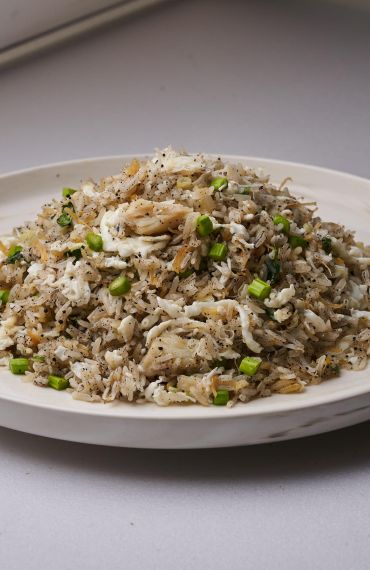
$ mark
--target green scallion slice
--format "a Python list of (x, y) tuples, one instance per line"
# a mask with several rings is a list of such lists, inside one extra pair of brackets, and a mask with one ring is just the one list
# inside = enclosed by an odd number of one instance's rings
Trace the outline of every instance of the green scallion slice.
[(72, 219), (70, 215), (65, 212), (63, 212), (57, 219), (57, 223), (62, 227), (66, 227), (72, 224)]
[(109, 286), (109, 291), (112, 296), (121, 296), (126, 294), (130, 291), (131, 287), (131, 282), (126, 276), (122, 275), (113, 280)]
[(210, 186), (214, 188), (215, 191), (219, 191), (227, 188), (228, 186), (228, 179), (225, 177), (217, 177), (213, 179), (210, 185)]
[(103, 240), (101, 236), (102, 235), (96, 234), (93, 232), (89, 232), (86, 236), (86, 240), (87, 244), (92, 251), (98, 252), (102, 251), (103, 247)]
[(202, 215), (197, 218), (197, 220), (196, 225), (198, 234), (202, 237), (208, 236), (208, 235), (212, 233), (213, 229), (213, 224), (211, 219), (206, 215)]
[(228, 249), (226, 244), (224, 243), (216, 243), (211, 246), (211, 247), (208, 253), (208, 257), (215, 261), (224, 261), (226, 258), (228, 253)]
[(12, 373), (16, 375), (24, 375), (25, 373), (29, 368), (29, 360), (26, 358), (14, 358), (9, 361), (9, 368)]
[(244, 357), (239, 366), (239, 371), (246, 375), (251, 376), (255, 375), (262, 361), (262, 359), (258, 357)]
[(260, 278), (255, 278), (252, 282), (248, 287), (248, 293), (252, 296), (258, 299), (264, 299), (268, 297), (271, 291), (271, 286)]
[(61, 377), (53, 375), (49, 375), (48, 378), (48, 386), (56, 390), (61, 391), (66, 389), (70, 386), (69, 381), (69, 380), (63, 377)]
[(217, 390), (217, 393), (213, 401), (214, 406), (215, 405), (224, 406), (228, 403), (229, 399), (229, 394), (228, 390), (222, 389), (219, 390)]

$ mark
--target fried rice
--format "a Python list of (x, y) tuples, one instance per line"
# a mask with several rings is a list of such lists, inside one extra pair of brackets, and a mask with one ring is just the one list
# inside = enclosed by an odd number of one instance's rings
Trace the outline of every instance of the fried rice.
[(35, 220), (15, 229), (11, 238), (0, 242), (0, 361), (5, 364), (24, 359), (26, 376), (40, 387), (55, 386), (51, 378), (61, 378), (73, 398), (94, 402), (107, 402), (119, 399), (138, 403), (148, 401), (164, 406), (171, 404), (232, 405), (277, 393), (290, 394), (302, 392), (306, 386), (339, 376), (341, 369), (362, 370), (366, 365), (370, 347), (369, 276), (370, 248), (357, 242), (353, 232), (333, 222), (324, 222), (317, 216), (315, 204), (306, 204), (289, 192), (287, 178), (277, 188), (263, 172), (202, 154), (189, 155), (167, 148), (145, 161), (132, 160), (119, 175), (82, 183), (79, 189), (64, 189), (63, 198), (46, 203)]

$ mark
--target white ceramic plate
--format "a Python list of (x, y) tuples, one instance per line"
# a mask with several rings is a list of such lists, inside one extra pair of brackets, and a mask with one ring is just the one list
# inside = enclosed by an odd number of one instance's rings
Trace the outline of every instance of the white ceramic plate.
[[(0, 424), (6, 427), (49, 437), (86, 443), (145, 448), (199, 448), (262, 443), (311, 435), (355, 424), (370, 418), (370, 376), (368, 371), (343, 373), (341, 377), (310, 387), (302, 394), (273, 396), (229, 409), (223, 408), (194, 406), (161, 408), (150, 404), (136, 405), (119, 402), (108, 404), (93, 404), (73, 400), (68, 393), (38, 388), (22, 381), (22, 377), (12, 375), (4, 368), (0, 368)], [(343, 223), (356, 231), (360, 240), (370, 244), (370, 181), (347, 174), (299, 164), (247, 157), (224, 157), (231, 160), (238, 160), (253, 167), (262, 167), (271, 174), (273, 182), (279, 182), (288, 175), (294, 179), (289, 188), (300, 196), (318, 201), (320, 214), (328, 220)], [(52, 196), (60, 196), (62, 186), (72, 186), (89, 177), (96, 179), (119, 171), (123, 162), (130, 160), (133, 156), (121, 156), (69, 162), (12, 173), (0, 177), (1, 212), (0, 217), (0, 235), (7, 233), (16, 225), (33, 217), (41, 205)]]

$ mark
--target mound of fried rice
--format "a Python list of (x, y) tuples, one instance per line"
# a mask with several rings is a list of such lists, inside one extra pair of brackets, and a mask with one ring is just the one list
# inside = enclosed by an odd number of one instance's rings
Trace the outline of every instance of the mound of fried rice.
[[(0, 242), (0, 289), (10, 290), (9, 300), (0, 306), (0, 360), (5, 365), (11, 357), (27, 357), (31, 365), (27, 376), (38, 386), (47, 387), (49, 374), (68, 378), (72, 397), (92, 402), (122, 400), (139, 403), (147, 400), (162, 406), (174, 403), (212, 404), (219, 390), (228, 391), (228, 406), (277, 393), (289, 394), (303, 391), (307, 385), (338, 376), (341, 369), (363, 370), (370, 350), (369, 307), (369, 248), (356, 241), (353, 232), (335, 223), (322, 221), (315, 213), (315, 204), (305, 204), (288, 192), (286, 179), (277, 188), (264, 173), (201, 154), (189, 155), (166, 148), (147, 161), (132, 161), (119, 175), (107, 177), (98, 182), (84, 181), (73, 195), (46, 204), (35, 220), (15, 229), (11, 240)], [(247, 289), (256, 276), (272, 286), (270, 294), (265, 299), (253, 297)], [(129, 293), (113, 297), (108, 286), (119, 275), (125, 275), (132, 285)], [(239, 371), (240, 362), (247, 357), (260, 357), (260, 366), (252, 377)], [(200, 214), (208, 214), (214, 229), (209, 235), (200, 236), (197, 225)], [(103, 241), (103, 251), (92, 251), (85, 240), (88, 232), (99, 234)], [(227, 256), (219, 262), (208, 255), (213, 243), (225, 244)], [(273, 220), (278, 214), (289, 220), (289, 233)], [(56, 220), (66, 212), (73, 222), (63, 228)], [(9, 258), (9, 246), (18, 244), (24, 249)], [(219, 190), (214, 188), (213, 180), (218, 177), (228, 179)], [(304, 246), (293, 246), (292, 236), (305, 239)]]

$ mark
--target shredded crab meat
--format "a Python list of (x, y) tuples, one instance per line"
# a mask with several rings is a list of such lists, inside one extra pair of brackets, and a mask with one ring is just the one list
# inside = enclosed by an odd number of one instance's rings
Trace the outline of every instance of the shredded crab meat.
[(131, 202), (125, 213), (125, 222), (136, 234), (143, 235), (153, 235), (160, 234), (171, 229), (175, 229), (192, 210), (189, 208), (175, 203), (173, 200), (156, 203), (148, 200), (139, 199)]

